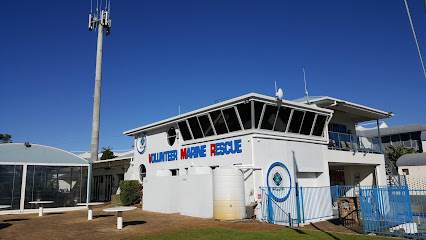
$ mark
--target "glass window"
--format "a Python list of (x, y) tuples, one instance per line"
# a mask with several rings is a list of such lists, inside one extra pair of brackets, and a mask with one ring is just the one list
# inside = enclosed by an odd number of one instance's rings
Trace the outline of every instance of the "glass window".
[(258, 126), (260, 119), (264, 104), (265, 103), (257, 102), (255, 100), (254, 104), (255, 116), (255, 128), (258, 128)]
[(237, 109), (242, 123), (245, 130), (246, 129), (250, 129), (251, 127), (251, 102), (247, 102), (249, 103), (242, 103), (237, 105)]
[(228, 131), (225, 123), (221, 112), (220, 110), (218, 110), (211, 112), (210, 115), (215, 129), (217, 134), (219, 135), (220, 134), (228, 133)]
[(139, 168), (140, 181), (143, 182), (143, 180), (146, 176), (146, 168), (144, 164), (141, 164)]
[(294, 133), (299, 133), (300, 127), (303, 119), (304, 113), (303, 111), (295, 110), (294, 108), (293, 113), (289, 128), (289, 132)]
[(178, 176), (179, 174), (179, 169), (170, 169), (172, 176)]
[(410, 135), (408, 134), (401, 134), (401, 141), (406, 141), (410, 140)]
[(277, 114), (278, 108), (277, 106), (270, 105), (266, 105), (263, 117), (261, 124), (261, 128), (263, 129), (272, 130), (274, 125)]
[(310, 132), (312, 128), (313, 122), (316, 114), (312, 112), (306, 112), (304, 118), (303, 123), (301, 128), (300, 133), (306, 135), (310, 135)]
[(393, 135), (391, 136), (391, 140), (393, 143), (401, 141), (400, 140), (400, 135), (399, 134), (397, 135)]
[(174, 127), (172, 127), (168, 130), (167, 135), (167, 140), (169, 145), (172, 146), (174, 143), (176, 139), (176, 131)]
[(222, 111), (226, 121), (226, 123), (230, 132), (241, 130), (241, 126), (235, 111), (234, 107), (232, 107), (222, 110)]
[(332, 123), (331, 126), (332, 124), (332, 128), (331, 128), (333, 132), (337, 132), (338, 134), (339, 130), (339, 125), (337, 124)]
[(184, 140), (191, 140), (192, 138), (191, 133), (190, 135), (189, 129), (185, 120), (184, 121), (178, 122), (178, 126), (180, 130), (182, 136)]
[(12, 205), (12, 209), (19, 209), (20, 207), (21, 184), (22, 180), (23, 166), (21, 165), (0, 165), (0, 205)]
[(202, 129), (205, 137), (214, 135), (213, 129), (209, 119), (207, 115), (201, 115), (203, 116), (199, 116), (198, 119), (200, 123)]
[(287, 127), (287, 126), (291, 111), (291, 108), (285, 107), (281, 107), (279, 110), (277, 118), (275, 124), (274, 130), (276, 131), (285, 132)]
[(412, 132), (411, 134), (410, 132), (411, 139), (414, 140), (421, 140), (421, 133), (419, 132)]
[(324, 127), (326, 120), (327, 117), (323, 115), (319, 115), (318, 113), (317, 117), (312, 134), (312, 135), (317, 136), (321, 136), (323, 132)]
[(339, 125), (339, 133), (347, 133), (347, 131), (345, 130), (347, 130), (345, 125)]
[(188, 119), (187, 119), (193, 135), (194, 139), (196, 139), (203, 138), (203, 134), (200, 126), (198, 121), (196, 117), (192, 117)]
[(54, 203), (50, 204), (49, 207), (67, 207), (76, 206), (77, 203), (86, 201), (86, 192), (82, 191), (87, 184), (87, 167), (50, 166), (36, 166), (28, 166), (27, 171), (27, 180), (25, 192), (25, 208), (39, 208), (34, 204), (29, 204), (30, 201), (43, 200), (54, 200)]
[(382, 137), (382, 143), (389, 143), (390, 141), (390, 136), (386, 136)]

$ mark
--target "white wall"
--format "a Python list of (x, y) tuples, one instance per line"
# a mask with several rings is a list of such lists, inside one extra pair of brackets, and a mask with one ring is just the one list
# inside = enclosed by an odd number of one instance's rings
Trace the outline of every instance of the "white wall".
[(180, 206), (179, 188), (180, 178), (176, 176), (170, 176), (158, 177), (153, 176), (144, 178), (143, 201), (143, 210), (156, 212), (163, 213), (178, 213)]
[(210, 174), (196, 175), (180, 176), (180, 214), (183, 215), (204, 218), (213, 218), (213, 188), (212, 175), (210, 170)]

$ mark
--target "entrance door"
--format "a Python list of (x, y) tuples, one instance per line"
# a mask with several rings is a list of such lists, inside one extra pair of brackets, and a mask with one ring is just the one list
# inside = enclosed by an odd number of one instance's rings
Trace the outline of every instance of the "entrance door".
[(111, 201), (112, 189), (112, 175), (105, 175), (106, 180), (105, 187), (105, 201)]
[(93, 185), (94, 183), (93, 189), (93, 193), (92, 200), (99, 200), (100, 184), (100, 180), (101, 176), (94, 176), (94, 178)]

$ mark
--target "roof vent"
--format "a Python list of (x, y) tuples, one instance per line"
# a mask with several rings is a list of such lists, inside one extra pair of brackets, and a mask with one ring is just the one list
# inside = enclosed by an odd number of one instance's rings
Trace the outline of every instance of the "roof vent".
[(26, 147), (31, 147), (31, 144), (28, 142), (26, 142), (24, 143)]

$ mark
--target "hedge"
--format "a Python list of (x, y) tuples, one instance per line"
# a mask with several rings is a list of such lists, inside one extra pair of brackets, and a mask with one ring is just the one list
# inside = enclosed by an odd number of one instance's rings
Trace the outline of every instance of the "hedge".
[(119, 182), (120, 188), (120, 199), (122, 204), (126, 206), (137, 204), (139, 204), (141, 201), (140, 193), (141, 185), (138, 180), (123, 180)]

